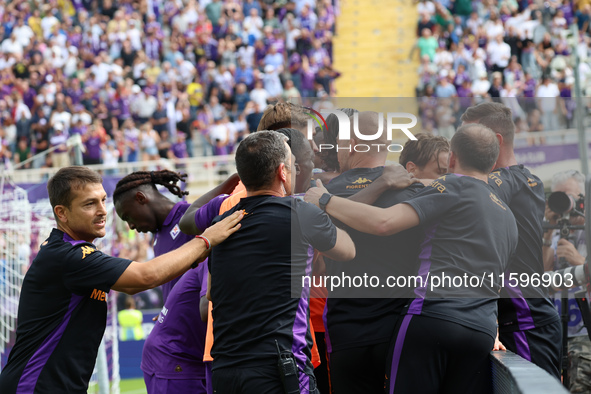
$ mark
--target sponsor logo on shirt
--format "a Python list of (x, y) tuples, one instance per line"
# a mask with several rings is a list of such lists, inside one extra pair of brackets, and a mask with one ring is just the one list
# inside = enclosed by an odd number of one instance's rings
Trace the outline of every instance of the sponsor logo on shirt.
[[(446, 188), (439, 180), (435, 180), (429, 185), (432, 187), (436, 189), (441, 193), (443, 193), (446, 189)], [(437, 179), (440, 179), (445, 180), (444, 176)]]
[(93, 289), (92, 294), (91, 292), (90, 298), (93, 299), (106, 302), (106, 298), (107, 296), (105, 292), (97, 289)]
[(81, 248), (83, 255), (82, 254), (82, 259), (83, 259), (88, 255), (89, 255), (95, 251), (95, 249), (90, 247), (91, 246), (82, 246)]
[(158, 321), (159, 323), (163, 323), (164, 319), (168, 312), (168, 309), (165, 307), (163, 307), (161, 311), (161, 312), (158, 317)]
[(500, 200), (495, 194), (491, 192), (490, 195), (491, 200), (496, 204), (502, 208), (504, 210), (506, 210), (506, 208)]
[(347, 185), (345, 189), (362, 189), (368, 187), (367, 183), (373, 182), (369, 179), (363, 177), (359, 177), (357, 180), (353, 181), (351, 185)]
[(528, 184), (530, 187), (534, 187), (538, 185), (537, 181), (534, 179), (528, 177), (527, 182), (528, 180)]
[(489, 174), (489, 179), (493, 180), (494, 181), (496, 185), (500, 187), (503, 182), (502, 181), (499, 176), (500, 176), (500, 171), (496, 171)]
[(177, 223), (171, 231), (170, 230), (170, 234), (172, 238), (172, 239), (176, 239), (176, 238), (180, 233), (181, 232), (178, 224)]

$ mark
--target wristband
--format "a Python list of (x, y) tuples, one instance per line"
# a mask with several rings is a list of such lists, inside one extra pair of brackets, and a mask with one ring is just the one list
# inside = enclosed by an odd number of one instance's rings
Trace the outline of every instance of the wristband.
[(204, 240), (204, 241), (206, 245), (206, 251), (209, 251), (211, 248), (211, 244), (209, 240), (204, 236), (200, 235), (196, 235), (195, 237), (196, 239), (200, 239)]
[[(211, 248), (211, 244), (209, 240), (205, 237), (201, 235), (198, 235), (194, 237), (197, 239), (202, 239), (205, 243), (206, 247), (206, 251), (209, 251)], [(199, 265), (200, 261), (195, 261), (191, 266), (191, 268), (195, 268)]]
[(543, 238), (542, 241), (543, 246), (550, 247), (552, 246), (552, 242), (547, 240)]

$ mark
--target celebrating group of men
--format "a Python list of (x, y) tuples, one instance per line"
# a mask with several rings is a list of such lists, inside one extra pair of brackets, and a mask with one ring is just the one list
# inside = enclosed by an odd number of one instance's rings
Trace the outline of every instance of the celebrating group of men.
[[(320, 155), (305, 135), (307, 122), (297, 107), (280, 103), (267, 108), (257, 131), (243, 140), (236, 151), (237, 174), (191, 204), (171, 201), (155, 188), (160, 184), (182, 199), (184, 193), (176, 184), (184, 177), (169, 171), (133, 173), (120, 180), (113, 195), (117, 214), (135, 230), (154, 233), (155, 258), (143, 264), (104, 255), (91, 242), (105, 235), (106, 197), (99, 175), (82, 167), (64, 167), (47, 184), (57, 224), (26, 275), (21, 295), (16, 343), (0, 378), (0, 393), (85, 392), (105, 325), (105, 294), (111, 289), (132, 294), (162, 284), (166, 303), (144, 348), (142, 368), (149, 393), (371, 393), (484, 393), (492, 390), (488, 352), (504, 346), (560, 378), (560, 319), (544, 287), (500, 285), (504, 273), (543, 274), (542, 242), (545, 205), (543, 183), (515, 160), (513, 142), (515, 130), (510, 109), (499, 103), (486, 102), (468, 109), (450, 143), (443, 137), (421, 134), (405, 144), (398, 167), (385, 167), (388, 152), (374, 148), (364, 153), (342, 147), (336, 130), (323, 127), (321, 140), (336, 140), (335, 150)], [(414, 286), (345, 286), (327, 289), (301, 278), (364, 277), (390, 278), (414, 277)], [(373, 135), (381, 122), (379, 113), (349, 110), (359, 128), (344, 144), (363, 143), (363, 136)], [(474, 289), (464, 286), (432, 286), (444, 276), (489, 278)], [(333, 173), (310, 189), (314, 168), (322, 167), (322, 161), (332, 163)]]

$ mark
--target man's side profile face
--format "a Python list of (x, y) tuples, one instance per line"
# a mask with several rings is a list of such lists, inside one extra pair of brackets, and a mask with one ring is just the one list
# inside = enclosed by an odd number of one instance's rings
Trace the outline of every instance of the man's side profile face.
[[(314, 161), (315, 155), (312, 149), (307, 143), (304, 147), (302, 152), (298, 152), (298, 157), (292, 157), (292, 158), (298, 166), (294, 172), (296, 177), (294, 183), (294, 193), (303, 193), (308, 189), (310, 185), (310, 181), (312, 177), (312, 173), (314, 166)], [(298, 168), (299, 170), (299, 175), (298, 172)]]
[(284, 140), (284, 143), (288, 152), (288, 162), (284, 163), (284, 168), (286, 172), (286, 177), (284, 185), (286, 193), (286, 195), (294, 195), (294, 188), (296, 184), (295, 156), (293, 154), (288, 144)]
[(154, 233), (158, 230), (156, 220), (154, 213), (149, 206), (149, 200), (144, 192), (138, 190), (132, 193), (125, 193), (121, 199), (116, 202), (115, 207), (118, 216), (129, 225), (130, 229), (134, 230), (134, 229), (141, 233), (151, 232)]
[(62, 205), (57, 205), (54, 210), (62, 226), (70, 231), (78, 239), (93, 243), (96, 238), (103, 238), (106, 234), (106, 220), (107, 216), (106, 203), (107, 195), (101, 183), (88, 183), (83, 186), (78, 188), (73, 188), (71, 192), (73, 196), (69, 207)]
[(449, 172), (448, 170), (449, 152), (440, 152), (437, 157), (433, 156), (423, 167), (416, 166), (415, 164), (411, 162), (407, 163), (407, 170), (414, 175), (417, 179), (435, 179)]

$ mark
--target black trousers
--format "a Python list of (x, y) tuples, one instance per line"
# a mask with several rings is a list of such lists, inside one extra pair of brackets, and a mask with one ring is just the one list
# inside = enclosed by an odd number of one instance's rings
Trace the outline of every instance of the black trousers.
[(559, 380), (561, 379), (560, 369), (562, 350), (562, 330), (561, 323), (559, 320), (538, 328), (524, 331), (504, 332), (499, 332), (499, 339), (505, 346), (509, 350), (530, 361), (546, 371)]
[[(285, 392), (276, 366), (258, 366), (247, 368), (223, 368), (215, 369), (212, 374), (213, 393), (217, 394), (280, 394)], [(305, 384), (300, 378), (300, 390), (301, 394), (319, 394), (315, 384), (315, 379), (310, 377)]]
[(334, 394), (356, 394), (360, 393), (369, 394), (383, 394), (384, 392), (387, 359), (389, 346), (389, 342), (347, 349), (331, 353), (330, 358), (330, 366), (331, 382)]
[(489, 335), (449, 321), (417, 315), (406, 315), (398, 324), (397, 332), (392, 341), (392, 355), (389, 371), (389, 387), (387, 392), (391, 394), (419, 393), (424, 394), (470, 394), (485, 394), (492, 392), (491, 370), (489, 356), (495, 340)]
[(314, 373), (316, 380), (317, 387), (321, 394), (330, 394), (330, 384), (328, 362), (326, 350), (325, 333), (323, 332), (315, 332), (315, 338), (321, 362), (321, 363), (318, 367), (314, 369)]

